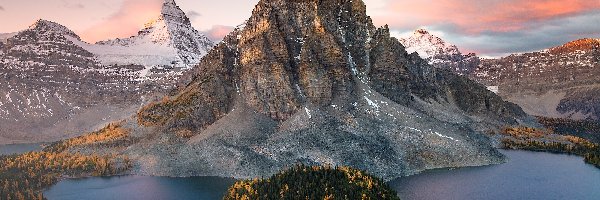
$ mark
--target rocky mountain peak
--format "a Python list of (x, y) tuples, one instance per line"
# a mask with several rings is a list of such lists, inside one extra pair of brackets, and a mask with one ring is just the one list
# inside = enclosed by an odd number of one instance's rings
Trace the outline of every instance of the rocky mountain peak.
[(62, 25), (55, 22), (50, 21), (42, 19), (39, 19), (36, 21), (31, 25), (29, 27), (27, 30), (29, 30), (37, 32), (41, 34), (52, 33), (56, 33), (61, 34), (66, 36), (70, 36), (75, 38), (80, 39), (78, 35), (73, 32), (73, 31)]
[(179, 7), (174, 0), (165, 0), (162, 7), (161, 12), (161, 17), (166, 20), (169, 21), (177, 22), (186, 24), (190, 24), (190, 20), (189, 19), (186, 15)]
[[(380, 106), (370, 99), (374, 91), (398, 104), (407, 106), (413, 103), (414, 97), (427, 99), (446, 94), (442, 88), (445, 83), (437, 82), (435, 76), (443, 76), (420, 58), (408, 54), (397, 40), (390, 37), (388, 27), (375, 28), (366, 12), (366, 5), (361, 0), (305, 0), (299, 1), (263, 0), (258, 3), (244, 28), (212, 50), (200, 63), (192, 80), (176, 99), (149, 106), (139, 112), (140, 123), (148, 125), (167, 125), (178, 128), (184, 127), (196, 130), (204, 128), (227, 114), (236, 103), (237, 95), (243, 100), (244, 107), (283, 123), (293, 118), (299, 112), (308, 112), (309, 107), (323, 108), (336, 107), (342, 112), (348, 112), (362, 103), (376, 108)], [(501, 106), (507, 106), (497, 96), (491, 97)], [(509, 112), (519, 113), (511, 108)], [(485, 87), (478, 92), (486, 92)], [(485, 110), (490, 108), (477, 108)]]
[(408, 53), (417, 52), (421, 58), (427, 59), (431, 59), (437, 56), (458, 55), (462, 54), (456, 46), (446, 42), (442, 39), (436, 36), (431, 34), (428, 30), (424, 29), (416, 29), (411, 37), (405, 38), (401, 38), (400, 41), (406, 48)]
[[(470, 165), (495, 162), (501, 159), (484, 136), (474, 129), (496, 124), (517, 123), (517, 119), (527, 117), (519, 108), (506, 102), (482, 86), (467, 79), (433, 67), (415, 54), (408, 54), (397, 39), (390, 37), (388, 28), (376, 28), (366, 14), (366, 7), (361, 0), (260, 0), (245, 26), (233, 32), (207, 54), (195, 68), (189, 82), (180, 88), (177, 94), (143, 107), (138, 113), (137, 124), (160, 132), (152, 132), (157, 141), (137, 150), (135, 145), (130, 152), (140, 152), (141, 156), (165, 161), (163, 166), (152, 166), (140, 161), (142, 168), (163, 170), (178, 175), (219, 175), (258, 176), (291, 163), (302, 163), (360, 166), (384, 177), (391, 178), (429, 168)], [(164, 147), (163, 139), (183, 144)], [(199, 170), (196, 166), (211, 166)], [(221, 157), (232, 157), (225, 161)]]
[(186, 15), (177, 5), (174, 0), (164, 0), (160, 15), (145, 25), (143, 29), (139, 31), (137, 35), (128, 38), (111, 40), (96, 43), (105, 47), (116, 47), (108, 51), (104, 48), (98, 50), (93, 48), (89, 50), (101, 54), (105, 54), (101, 58), (104, 63), (113, 64), (131, 64), (131, 59), (136, 60), (136, 64), (153, 65), (171, 65), (175, 63), (183, 64), (186, 68), (199, 62), (202, 57), (214, 46), (214, 43), (207, 37), (195, 29)]

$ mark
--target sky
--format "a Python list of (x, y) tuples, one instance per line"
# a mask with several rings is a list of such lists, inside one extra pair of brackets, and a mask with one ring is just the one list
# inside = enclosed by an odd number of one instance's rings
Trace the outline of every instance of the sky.
[[(424, 28), (447, 41), (458, 46), (463, 53), (473, 52), (486, 57), (497, 57), (513, 53), (537, 51), (559, 45), (576, 39), (589, 37), (600, 38), (600, 0), (414, 0), (363, 0), (367, 6), (367, 14), (371, 16), (376, 26), (389, 25), (393, 36), (402, 37), (410, 35), (415, 29)], [(37, 19), (44, 19), (57, 22), (68, 27), (81, 36), (83, 40), (89, 42), (133, 36), (147, 22), (158, 16), (162, 0), (0, 0), (0, 33), (15, 32), (25, 29)], [(240, 24), (250, 16), (251, 12), (258, 0), (175, 0), (182, 10), (187, 13), (195, 28), (205, 33), (214, 40), (218, 41), (234, 27)]]

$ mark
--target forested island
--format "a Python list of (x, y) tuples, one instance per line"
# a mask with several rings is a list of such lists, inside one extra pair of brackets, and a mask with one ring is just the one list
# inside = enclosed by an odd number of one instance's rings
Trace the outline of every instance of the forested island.
[(74, 177), (97, 176), (108, 176), (120, 174), (128, 170), (131, 166), (130, 160), (125, 156), (110, 154), (95, 154), (87, 155), (74, 151), (69, 151), (68, 148), (80, 147), (91, 145), (116, 145), (122, 142), (124, 138), (128, 138), (129, 131), (123, 128), (118, 124), (111, 124), (104, 129), (75, 138), (54, 143), (46, 147), (41, 152), (31, 152), (19, 155), (0, 156), (0, 200), (4, 199), (9, 200), (40, 199), (45, 199), (43, 195), (42, 190), (56, 183), (64, 178)]
[(242, 180), (235, 183), (229, 190), (223, 199), (228, 200), (261, 199), (323, 199), (327, 200), (340, 199), (390, 199), (395, 200), (399, 199), (395, 191), (388, 186), (383, 180), (372, 176), (363, 171), (347, 167), (312, 166), (298, 165), (274, 175), (269, 178), (265, 179)]

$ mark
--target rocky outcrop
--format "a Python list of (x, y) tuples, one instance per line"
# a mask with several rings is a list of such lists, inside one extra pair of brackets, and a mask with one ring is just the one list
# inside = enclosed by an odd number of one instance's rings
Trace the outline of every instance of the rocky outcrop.
[(295, 163), (345, 165), (361, 168), (380, 176), (392, 178), (432, 168), (483, 165), (501, 162), (503, 158), (492, 146), (488, 138), (482, 134), (483, 130), (523, 121), (528, 117), (518, 106), (504, 101), (481, 85), (445, 70), (434, 68), (415, 54), (408, 54), (399, 41), (390, 37), (387, 27), (375, 28), (366, 13), (366, 6), (362, 1), (350, 0), (301, 1), (263, 0), (258, 3), (246, 25), (234, 31), (205, 56), (189, 78), (190, 82), (175, 95), (144, 107), (138, 114), (138, 123), (144, 126), (130, 125), (141, 134), (147, 134), (148, 139), (130, 147), (125, 153), (138, 161), (135, 172), (139, 174), (180, 176), (205, 175), (251, 177), (271, 174), (284, 167)]

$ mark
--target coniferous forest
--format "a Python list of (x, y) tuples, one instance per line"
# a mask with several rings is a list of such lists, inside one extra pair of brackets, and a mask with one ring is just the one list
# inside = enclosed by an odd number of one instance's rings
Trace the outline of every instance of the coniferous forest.
[(298, 165), (274, 175), (267, 179), (241, 180), (232, 185), (223, 199), (225, 200), (264, 199), (323, 199), (327, 200), (340, 199), (398, 199), (396, 192), (389, 187), (383, 180), (372, 176), (363, 171), (346, 167), (330, 167)]
[(550, 129), (546, 130), (538, 129), (527, 127), (510, 127), (502, 130), (501, 133), (504, 137), (501, 141), (503, 148), (510, 149), (518, 149), (534, 151), (542, 151), (558, 153), (565, 153), (577, 155), (584, 157), (585, 162), (600, 167), (600, 145), (589, 140), (580, 137), (569, 135), (563, 135), (555, 134), (553, 130)]
[(97, 154), (82, 154), (78, 152), (68, 151), (69, 148), (94, 144), (113, 144), (118, 142), (127, 137), (128, 131), (117, 124), (112, 124), (107, 127), (99, 131), (75, 138), (55, 143), (45, 148), (39, 152), (31, 152), (19, 155), (0, 156), (0, 200), (45, 199), (41, 191), (64, 178), (73, 177), (98, 176), (107, 176), (119, 174), (128, 170), (132, 166), (130, 161), (126, 156), (107, 154), (103, 155)]

